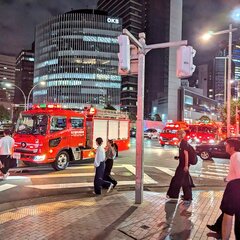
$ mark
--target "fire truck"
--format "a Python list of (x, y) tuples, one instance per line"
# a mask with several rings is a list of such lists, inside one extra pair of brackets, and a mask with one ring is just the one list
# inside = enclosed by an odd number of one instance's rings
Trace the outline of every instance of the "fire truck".
[(30, 110), (22, 112), (19, 117), (13, 137), (15, 141), (14, 152), (13, 157), (22, 160), (26, 165), (50, 163), (55, 170), (64, 170), (68, 165), (72, 161), (94, 158), (96, 145), (95, 139), (98, 137), (103, 137), (103, 146), (106, 146), (107, 139), (113, 139), (118, 148), (119, 151), (128, 149), (130, 145), (129, 126), (129, 121), (127, 113), (109, 110), (98, 110), (94, 108), (90, 108), (85, 111), (79, 112), (72, 110), (63, 109), (60, 105), (46, 104), (39, 104), (41, 105), (36, 105)]
[(168, 123), (160, 134), (159, 138), (159, 142), (161, 145), (162, 146), (169, 145), (176, 146), (179, 142), (179, 140), (177, 136), (177, 131), (181, 129), (183, 129), (186, 133), (186, 139), (187, 141), (190, 137), (189, 136), (189, 128), (187, 123), (183, 122), (176, 122), (174, 123)]

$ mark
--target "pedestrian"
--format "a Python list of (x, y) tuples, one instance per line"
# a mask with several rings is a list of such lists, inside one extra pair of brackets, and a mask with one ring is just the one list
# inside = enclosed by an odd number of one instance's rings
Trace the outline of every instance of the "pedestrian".
[(105, 165), (105, 159), (106, 157), (104, 149), (102, 146), (103, 140), (100, 136), (96, 140), (97, 148), (94, 163), (95, 169), (94, 188), (94, 193), (100, 196), (102, 187), (108, 188), (107, 192), (108, 192), (113, 188), (114, 184), (108, 181), (106, 181), (103, 179), (104, 175)]
[(111, 176), (111, 172), (113, 165), (114, 160), (116, 156), (116, 152), (114, 148), (113, 142), (112, 140), (108, 140), (107, 142), (106, 153), (105, 172), (104, 170), (104, 180), (111, 182), (114, 186), (113, 187), (114, 189), (117, 184), (117, 181)]
[(9, 135), (11, 135), (11, 131), (9, 129), (5, 129), (4, 132), (4, 138), (3, 136), (0, 140), (0, 163), (1, 161), (0, 171), (2, 172), (4, 181), (10, 174), (9, 175), (10, 162), (12, 157), (14, 144), (14, 139)]
[(183, 130), (178, 130), (177, 135), (179, 140), (179, 155), (178, 160), (179, 158), (179, 163), (174, 175), (171, 181), (169, 188), (167, 192), (167, 198), (174, 199), (178, 199), (181, 187), (183, 190), (183, 194), (181, 197), (182, 200), (187, 201), (191, 201), (192, 199), (192, 192), (193, 182), (191, 177), (189, 173), (190, 160), (189, 157), (189, 146), (187, 142), (184, 138), (186, 136), (186, 132)]
[[(230, 183), (232, 180), (239, 179), (240, 177), (240, 151), (239, 153), (240, 147), (240, 141), (235, 139), (228, 139), (226, 142), (226, 152), (229, 153), (230, 157), (229, 171), (227, 176), (225, 179), (225, 181)], [(206, 226), (212, 231), (216, 232), (221, 235), (222, 230), (223, 214), (224, 216), (223, 212), (218, 218), (215, 223), (216, 224)]]
[(236, 240), (240, 240), (240, 189), (240, 178), (232, 180), (227, 184), (225, 191), (224, 192), (224, 193), (220, 208), (223, 214), (222, 227), (222, 232), (221, 230), (222, 236), (222, 240), (229, 240), (230, 238), (231, 230), (232, 228), (233, 216), (235, 216), (234, 231)]

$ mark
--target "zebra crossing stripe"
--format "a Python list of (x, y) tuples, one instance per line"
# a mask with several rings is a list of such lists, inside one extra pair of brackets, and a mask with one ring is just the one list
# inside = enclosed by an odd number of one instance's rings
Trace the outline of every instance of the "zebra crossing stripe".
[(154, 167), (157, 169), (171, 176), (174, 176), (175, 172), (175, 171), (170, 170), (169, 168), (163, 167)]
[[(71, 183), (55, 184), (51, 184), (33, 185), (27, 185), (24, 187), (30, 188), (41, 189), (41, 190), (58, 189), (74, 188), (89, 187), (93, 187), (93, 182), (85, 182), (83, 183)], [(135, 185), (135, 181), (118, 181), (118, 186), (131, 185)]]
[[(145, 173), (144, 174), (144, 183), (147, 184), (156, 184), (159, 183), (150, 177)], [(124, 165), (125, 168), (134, 175), (136, 174), (136, 169), (133, 165), (129, 165), (128, 164)]]
[(204, 171), (200, 171), (196, 170), (192, 173), (201, 174), (202, 174), (206, 175), (204, 174), (215, 175), (224, 177), (227, 176), (227, 173), (223, 173), (225, 174), (217, 172)]
[(8, 184), (4, 184), (0, 186), (0, 192), (13, 188), (17, 186), (18, 185)]

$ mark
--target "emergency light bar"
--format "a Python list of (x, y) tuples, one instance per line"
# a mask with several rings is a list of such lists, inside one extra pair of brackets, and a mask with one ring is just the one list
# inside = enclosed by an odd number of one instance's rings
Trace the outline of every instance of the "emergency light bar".
[(42, 103), (44, 104), (34, 104), (32, 107), (32, 109), (59, 109), (63, 107), (59, 104), (48, 104)]

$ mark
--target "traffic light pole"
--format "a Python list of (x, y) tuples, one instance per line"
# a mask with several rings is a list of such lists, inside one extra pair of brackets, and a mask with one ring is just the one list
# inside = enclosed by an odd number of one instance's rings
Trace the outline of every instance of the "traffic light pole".
[(135, 196), (135, 204), (141, 204), (143, 200), (143, 196), (144, 164), (143, 158), (144, 154), (144, 140), (143, 133), (144, 127), (143, 129), (144, 107), (144, 96), (145, 74), (145, 56), (150, 50), (154, 49), (183, 46), (187, 45), (187, 41), (182, 41), (163, 43), (148, 45), (145, 44), (145, 33), (139, 33), (139, 40), (136, 39), (127, 29), (123, 29), (123, 34), (128, 36), (133, 44), (138, 47), (138, 81), (137, 104), (137, 122), (136, 145), (136, 173)]

